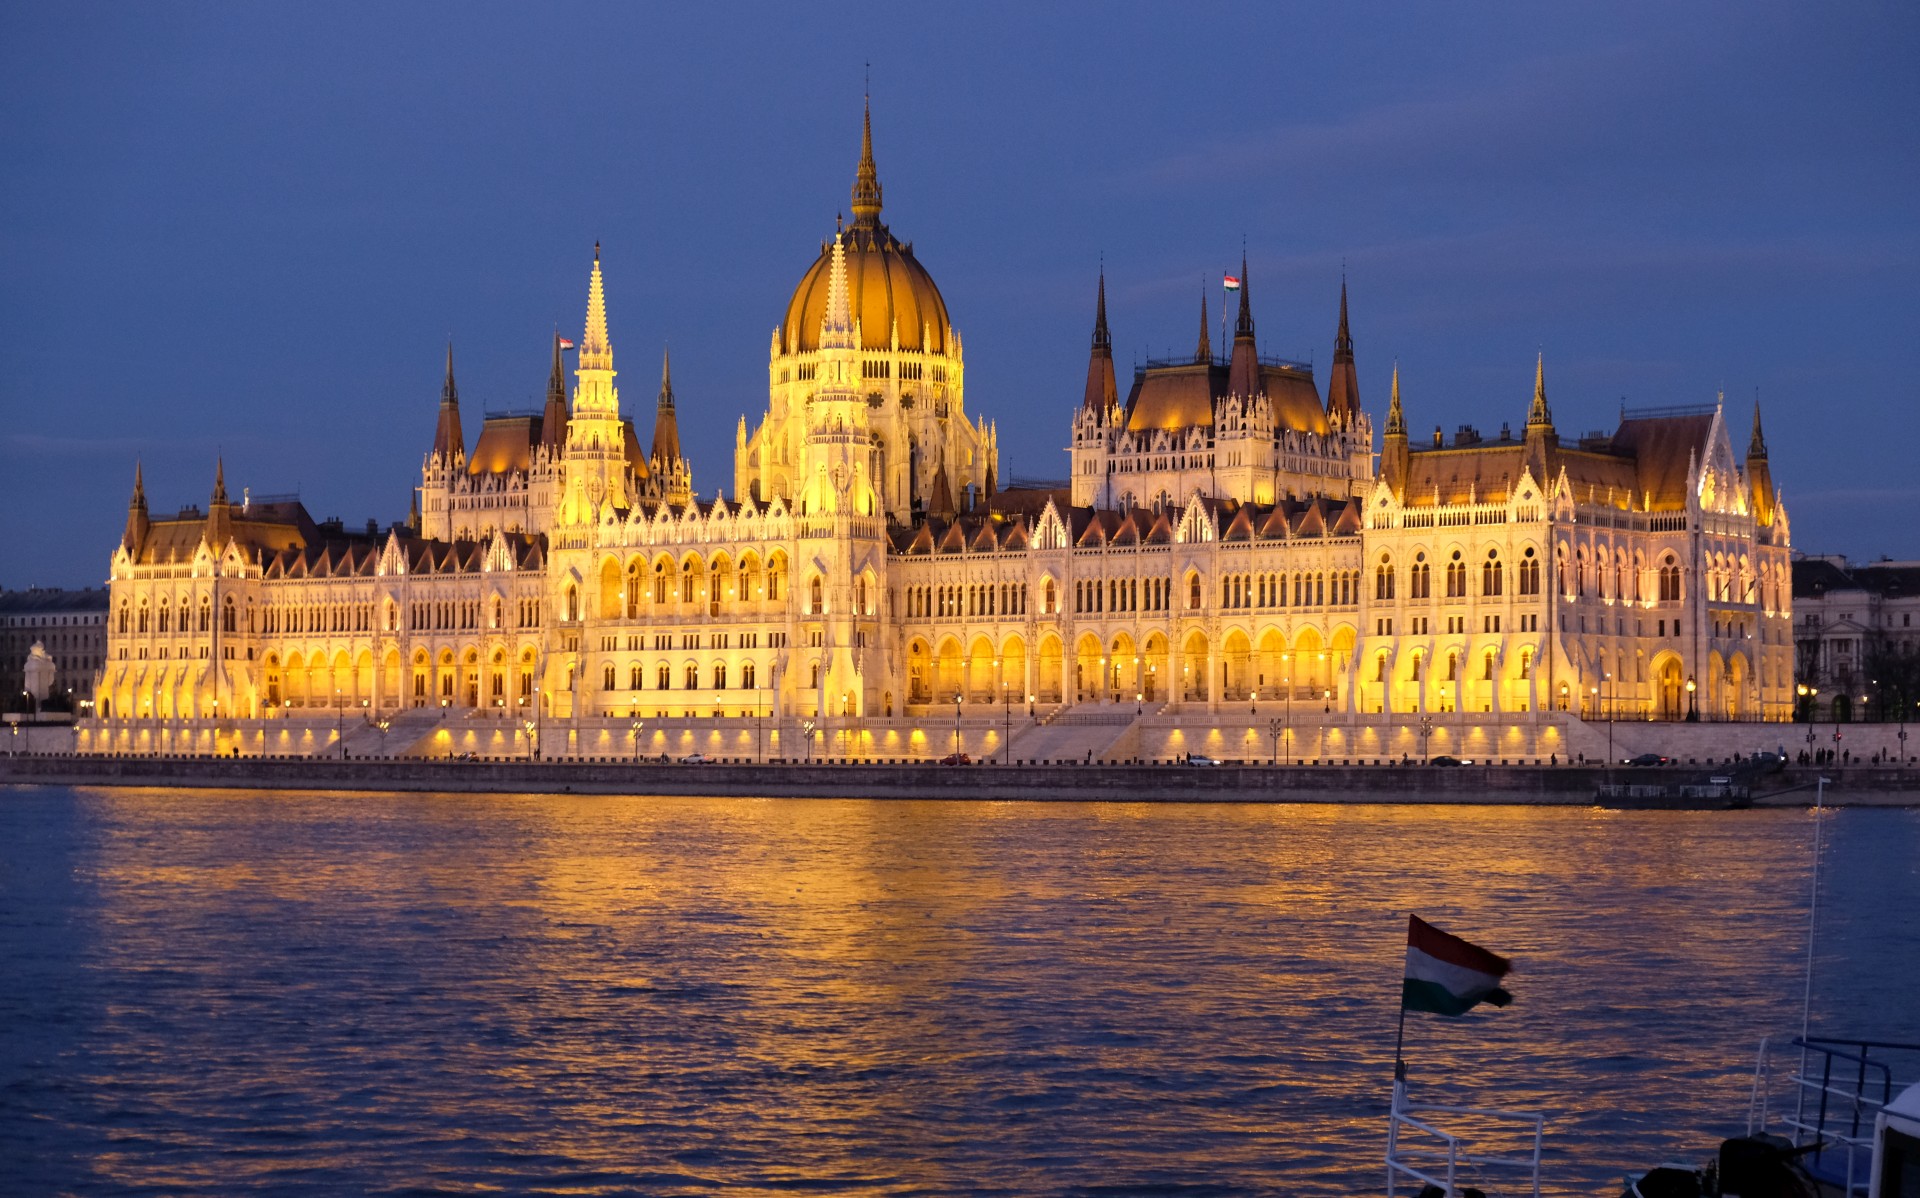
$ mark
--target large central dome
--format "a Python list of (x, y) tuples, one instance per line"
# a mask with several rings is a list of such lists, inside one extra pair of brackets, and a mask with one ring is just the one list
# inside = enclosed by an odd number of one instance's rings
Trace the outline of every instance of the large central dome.
[[(853, 223), (841, 233), (846, 255), (850, 310), (860, 329), (860, 349), (886, 352), (892, 348), (896, 322), (900, 350), (946, 354), (949, 319), (945, 302), (927, 270), (914, 258), (911, 245), (900, 243), (879, 220), (881, 193), (873, 158), (869, 115), (863, 126), (862, 154), (852, 198)], [(780, 344), (785, 353), (816, 351), (826, 307), (833, 243), (828, 240), (792, 295), (780, 332)]]

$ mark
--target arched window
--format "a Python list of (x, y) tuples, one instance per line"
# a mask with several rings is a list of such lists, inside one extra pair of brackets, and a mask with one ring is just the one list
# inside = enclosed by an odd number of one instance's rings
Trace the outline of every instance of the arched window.
[(570, 623), (579, 620), (579, 598), (577, 588), (570, 583), (565, 591), (564, 614), (564, 619)]
[(722, 690), (726, 688), (727, 682), (727, 666), (723, 663), (719, 663), (713, 666), (712, 675), (712, 687), (716, 690)]
[(693, 663), (688, 663), (685, 667), (685, 690), (698, 690), (698, 666)]
[(1454, 550), (1447, 568), (1447, 598), (1459, 598), (1465, 596), (1467, 571), (1460, 550)]
[(671, 673), (669, 665), (662, 663), (657, 668), (656, 677), (657, 689), (664, 691), (670, 689)]
[(693, 570), (693, 565), (691, 561), (682, 564), (682, 578), (681, 601), (687, 604), (695, 603), (696, 587), (696, 582)]
[(638, 691), (642, 689), (643, 675), (642, 667), (636, 663), (630, 667), (629, 686), (630, 690)]
[(1057, 614), (1057, 599), (1055, 582), (1051, 579), (1046, 579), (1043, 584), (1042, 594), (1043, 598), (1042, 609), (1043, 614)]
[(756, 668), (753, 662), (743, 664), (741, 676), (741, 689), (756, 689)]
[(1447, 666), (1444, 681), (1457, 681), (1458, 657), (1457, 652), (1449, 652), (1447, 659)]
[(1523, 556), (1519, 569), (1519, 594), (1524, 595), (1538, 595), (1540, 591), (1540, 564), (1532, 547), (1528, 547), (1523, 550)]
[(1664, 558), (1659, 571), (1659, 599), (1663, 602), (1677, 602), (1681, 599), (1680, 572), (1674, 557), (1670, 554)]
[(606, 664), (603, 670), (603, 690), (612, 691), (616, 689), (616, 674), (615, 667), (611, 664)]
[(1410, 597), (1416, 599), (1431, 598), (1430, 566), (1425, 559), (1424, 552), (1416, 553), (1415, 562), (1410, 571)]
[(1189, 610), (1199, 610), (1202, 603), (1202, 591), (1200, 576), (1196, 573), (1189, 576)]
[(229, 633), (237, 632), (237, 611), (234, 599), (230, 596), (224, 600), (222, 622), (222, 631)]
[(668, 581), (665, 562), (656, 563), (655, 572), (653, 600), (656, 604), (665, 604), (669, 598)]
[(129, 632), (129, 605), (123, 600), (119, 607), (117, 625), (118, 633), (125, 634)]
[(868, 607), (867, 579), (863, 574), (856, 582), (856, 612), (863, 615), (870, 614)]
[(163, 597), (159, 604), (158, 627), (158, 632), (163, 635), (170, 633), (170, 610), (169, 601)]
[(816, 575), (809, 582), (809, 614), (818, 615), (824, 613), (823, 581)]
[(1501, 596), (1504, 590), (1504, 572), (1498, 559), (1498, 550), (1489, 550), (1488, 559), (1483, 565), (1483, 596)]

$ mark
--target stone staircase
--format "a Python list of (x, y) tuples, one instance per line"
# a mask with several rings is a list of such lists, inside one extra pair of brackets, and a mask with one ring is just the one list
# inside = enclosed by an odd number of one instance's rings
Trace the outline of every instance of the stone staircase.
[(1039, 761), (1065, 761), (1108, 760), (1124, 749), (1128, 740), (1138, 741), (1135, 725), (1140, 718), (1158, 714), (1162, 706), (1147, 709), (1143, 714), (1136, 703), (1084, 704), (1059, 707), (1016, 736), (1012, 744), (1012, 755), (1016, 760)]
[[(347, 757), (354, 758), (418, 756), (421, 745), (450, 720), (460, 718), (467, 714), (466, 709), (407, 708), (388, 717), (386, 730), (354, 716), (346, 728), (344, 746)], [(329, 746), (326, 756), (340, 756), (339, 746)]]

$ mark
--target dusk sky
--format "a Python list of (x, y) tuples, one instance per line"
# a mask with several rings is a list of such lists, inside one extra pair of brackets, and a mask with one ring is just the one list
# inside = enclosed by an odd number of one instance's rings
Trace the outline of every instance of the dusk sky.
[(671, 345), (682, 435), (700, 497), (731, 490), (734, 425), (764, 410), (769, 333), (849, 198), (867, 61), (885, 220), (934, 275), (966, 344), (968, 410), (999, 424), (1005, 475), (1064, 479), (1069, 416), (1082, 391), (1096, 277), (1104, 255), (1117, 364), (1192, 348), (1201, 292), (1214, 308), (1245, 243), (1261, 351), (1315, 361), (1324, 388), (1345, 264), (1363, 401), (1380, 424), (1395, 359), (1415, 440), (1440, 426), (1523, 424), (1539, 350), (1561, 436), (1614, 427), (1620, 408), (1712, 403), (1722, 387), (1737, 451), (1745, 449), (1756, 390), (1798, 550), (1920, 559), (1920, 414), (1920, 9), (1913, 5), (1259, 6), (770, 7), (445, 5), (8, 5), (0, 17), (0, 586), (99, 584), (119, 535), (137, 457), (155, 516), (207, 499), (218, 453), (231, 491), (299, 492), (316, 518), (402, 519), (434, 427), (446, 339), (452, 336), (469, 440), (486, 410), (538, 405), (554, 327), (578, 337), (594, 240), (601, 240), (622, 404), (649, 434), (662, 347)]

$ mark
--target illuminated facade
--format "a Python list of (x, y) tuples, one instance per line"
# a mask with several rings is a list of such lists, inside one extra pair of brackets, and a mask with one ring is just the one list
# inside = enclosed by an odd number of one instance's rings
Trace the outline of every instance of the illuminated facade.
[(1124, 396), (1116, 382), (1101, 278), (1085, 393), (1071, 409), (1071, 483), (1062, 489), (1003, 488), (994, 426), (967, 415), (962, 341), (929, 274), (884, 225), (868, 125), (854, 188), (852, 221), (823, 244), (770, 338), (766, 413), (737, 427), (732, 498), (698, 499), (677, 439), (677, 400), (664, 365), (650, 450), (620, 406), (598, 246), (571, 390), (557, 338), (542, 411), (489, 417), (468, 451), (451, 358), (412, 518), (383, 530), (314, 522), (292, 499), (229, 500), (219, 471), (209, 506), (151, 520), (138, 476), (122, 543), (113, 555), (109, 658), (95, 693), (109, 730), (96, 745), (128, 748), (112, 721), (327, 717), (549, 720), (605, 734), (637, 720), (912, 721), (948, 710), (982, 712), (1037, 729), (1071, 711), (1206, 721), (1231, 707), (1258, 719), (1311, 706), (1329, 721), (1474, 713), (1528, 723), (1568, 716), (1788, 718), (1793, 671), (1788, 521), (1772, 485), (1757, 413), (1744, 459), (1736, 455), (1721, 405), (1624, 414), (1615, 433), (1560, 442), (1539, 363), (1523, 433), (1411, 443), (1396, 371), (1379, 450), (1361, 395), (1343, 285), (1334, 360), (1324, 399), (1309, 366), (1259, 355), (1245, 268), (1231, 347), (1216, 357), (1203, 322), (1193, 357), (1141, 366)]

